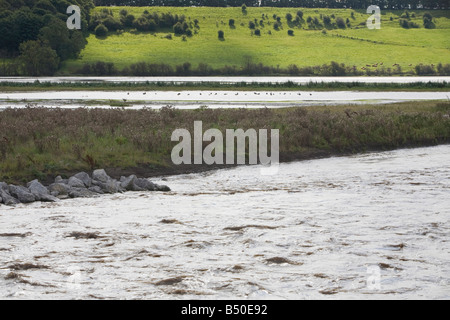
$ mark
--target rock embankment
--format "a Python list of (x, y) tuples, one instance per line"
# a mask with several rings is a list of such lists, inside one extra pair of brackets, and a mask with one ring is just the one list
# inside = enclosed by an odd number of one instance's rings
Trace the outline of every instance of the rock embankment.
[(22, 203), (31, 203), (36, 201), (49, 202), (56, 202), (64, 199), (73, 198), (94, 197), (103, 194), (107, 194), (122, 193), (128, 191), (170, 191), (170, 187), (155, 184), (147, 179), (139, 178), (134, 175), (127, 177), (121, 177), (119, 181), (111, 178), (107, 174), (104, 169), (98, 169), (93, 172), (92, 176), (84, 172), (80, 172), (68, 179), (64, 179), (59, 176), (55, 179), (54, 183), (46, 187), (37, 180), (30, 181), (26, 186), (9, 185), (0, 181), (0, 204), (10, 205), (14, 205)]

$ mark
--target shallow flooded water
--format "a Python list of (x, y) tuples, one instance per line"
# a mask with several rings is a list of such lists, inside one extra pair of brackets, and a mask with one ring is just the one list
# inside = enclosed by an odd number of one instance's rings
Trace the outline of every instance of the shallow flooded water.
[(0, 206), (0, 298), (11, 299), (242, 299), (450, 299), (450, 145), (436, 147), (394, 151), (282, 164), (277, 175), (263, 176), (257, 166), (170, 177), (162, 181), (173, 189), (170, 193), (133, 192), (90, 199), (68, 200), (53, 204), (36, 203), (13, 208)]
[(341, 91), (218, 91), (199, 90), (195, 91), (190, 90), (186, 91), (178, 91), (63, 91), (41, 92), (20, 92), (0, 93), (0, 108), (13, 107), (26, 107), (32, 104), (45, 107), (62, 107), (73, 108), (89, 106), (101, 107), (122, 106), (128, 109), (138, 109), (146, 107), (159, 108), (169, 105), (185, 109), (194, 109), (204, 105), (214, 108), (237, 108), (241, 107), (254, 108), (259, 108), (263, 107), (274, 108), (296, 106), (306, 106), (318, 104), (327, 105), (374, 103), (388, 103), (406, 101), (435, 100), (448, 100), (450, 92), (397, 92)]

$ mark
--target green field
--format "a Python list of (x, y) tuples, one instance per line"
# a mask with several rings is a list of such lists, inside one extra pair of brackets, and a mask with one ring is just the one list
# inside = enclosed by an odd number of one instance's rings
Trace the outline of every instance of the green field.
[[(441, 63), (450, 64), (450, 11), (431, 11), (436, 28), (432, 29), (424, 29), (422, 18), (424, 11), (418, 10), (410, 12), (412, 22), (416, 22), (421, 28), (403, 29), (398, 22), (403, 11), (382, 11), (381, 30), (368, 30), (364, 22), (371, 16), (362, 10), (340, 9), (301, 9), (304, 13), (302, 26), (289, 24), (285, 17), (288, 12), (295, 17), (298, 8), (248, 8), (246, 15), (238, 8), (213, 8), (201, 7), (197, 8), (163, 7), (111, 7), (115, 17), (119, 17), (120, 10), (125, 9), (137, 18), (146, 10), (159, 13), (166, 12), (185, 16), (188, 23), (197, 19), (199, 27), (192, 36), (183, 41), (182, 36), (175, 36), (171, 29), (144, 33), (131, 29), (111, 33), (105, 38), (99, 39), (92, 33), (88, 39), (88, 44), (81, 54), (79, 59), (66, 61), (60, 72), (64, 74), (73, 73), (87, 63), (93, 63), (98, 61), (113, 62), (119, 70), (132, 64), (140, 62), (169, 64), (174, 66), (189, 62), (194, 68), (200, 63), (205, 63), (214, 68), (220, 68), (226, 65), (240, 67), (249, 61), (269, 66), (285, 68), (293, 63), (299, 67), (322, 65), (334, 61), (361, 69), (379, 63), (378, 67), (393, 68), (393, 64), (399, 64), (404, 72), (412, 71), (415, 65), (422, 63), (428, 65)], [(310, 30), (305, 20), (309, 17), (316, 17), (322, 22), (321, 15), (340, 17), (350, 22), (350, 27), (339, 29), (320, 27), (316, 30)], [(248, 23), (256, 19), (261, 32), (260, 36), (253, 35)], [(274, 13), (281, 18), (281, 27), (278, 31), (273, 28), (275, 22)], [(225, 41), (218, 40), (218, 30), (224, 30)], [(235, 28), (231, 28), (228, 24), (229, 19), (235, 19)], [(286, 34), (289, 29), (294, 31), (293, 37)], [(172, 34), (172, 40), (165, 38), (167, 34)], [(100, 11), (102, 7), (97, 7), (94, 11)], [(263, 26), (258, 24), (262, 20)]]

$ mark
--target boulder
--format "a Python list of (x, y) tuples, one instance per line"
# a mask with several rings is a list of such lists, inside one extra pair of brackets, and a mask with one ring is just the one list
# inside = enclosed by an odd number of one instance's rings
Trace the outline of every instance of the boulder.
[(40, 201), (47, 199), (46, 195), (47, 196), (51, 194), (50, 193), (47, 188), (42, 185), (38, 180), (33, 180), (27, 184), (28, 190), (35, 196), (36, 200)]
[(121, 177), (120, 186), (124, 189), (128, 191), (134, 191), (133, 187), (135, 183), (136, 178), (137, 179), (136, 175), (132, 175), (128, 177)]
[(88, 198), (93, 197), (99, 195), (85, 188), (71, 188), (68, 195), (72, 198)]
[(95, 180), (92, 181), (93, 185), (100, 188), (104, 193), (108, 193), (113, 194), (119, 192), (123, 192), (123, 190), (120, 185), (120, 182), (116, 181), (118, 180), (111, 179), (105, 182), (105, 183)]
[(62, 183), (54, 183), (49, 186), (48, 189), (52, 196), (68, 196), (70, 189), (71, 188), (67, 185)]
[(49, 190), (44, 186), (37, 180), (33, 180), (27, 184), (28, 188), (29, 191), (35, 196), (36, 200), (36, 201), (51, 202), (56, 202), (60, 200), (54, 196), (50, 194)]
[(9, 191), (8, 184), (4, 182), (0, 182), (0, 189), (5, 190), (3, 191), (8, 191), (8, 189)]
[(37, 201), (48, 202), (57, 202), (61, 200), (61, 199), (58, 198), (50, 194), (41, 194), (39, 200)]
[(97, 169), (96, 171), (95, 169), (92, 175), (92, 179), (100, 182), (105, 183), (109, 180), (111, 180), (111, 178), (109, 177), (104, 169)]
[(19, 204), (20, 202), (19, 200), (11, 196), (8, 191), (4, 190), (5, 189), (0, 188), (0, 197), (2, 198), (2, 202), (6, 205), (12, 205)]
[(82, 172), (75, 174), (74, 177), (80, 180), (85, 184), (83, 185), (87, 188), (91, 187), (92, 184), (92, 180), (89, 175), (85, 172)]
[(92, 187), (88, 188), (89, 191), (100, 194), (104, 194), (104, 191), (98, 186), (90, 186)]
[(30, 203), (36, 201), (36, 197), (26, 188), (22, 186), (19, 186), (9, 185), (9, 191), (10, 195), (14, 197), (20, 201), (22, 203)]
[(79, 179), (75, 177), (71, 177), (70, 179), (69, 177), (68, 185), (73, 188), (84, 188), (86, 187), (84, 183)]
[(68, 183), (68, 179), (64, 179), (60, 176), (57, 176), (55, 179), (55, 183), (61, 183), (66, 184)]
[(160, 185), (156, 184), (156, 191), (166, 192), (170, 192), (171, 190), (168, 186), (164, 185)]
[(135, 187), (136, 186), (144, 190), (151, 191), (155, 191), (156, 189), (156, 185), (148, 180), (149, 179), (138, 178), (134, 180)]

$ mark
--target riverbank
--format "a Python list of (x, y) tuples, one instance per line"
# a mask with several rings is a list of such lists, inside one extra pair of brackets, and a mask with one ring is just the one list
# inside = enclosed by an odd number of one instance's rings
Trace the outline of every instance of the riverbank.
[(0, 181), (24, 184), (32, 180), (51, 181), (60, 174), (65, 179), (80, 171), (90, 172), (99, 168), (105, 168), (107, 173), (114, 179), (134, 174), (140, 177), (151, 177), (204, 171), (217, 168), (205, 165), (194, 165), (174, 166), (171, 160), (172, 149), (179, 142), (171, 142), (171, 136), (174, 130), (184, 128), (193, 133), (194, 121), (202, 121), (204, 130), (215, 128), (224, 133), (228, 129), (280, 129), (280, 161), (290, 161), (344, 155), (376, 150), (389, 150), (398, 148), (436, 145), (450, 142), (450, 103), (423, 101), (376, 105), (319, 106), (297, 108), (263, 109), (210, 109), (206, 107), (193, 110), (184, 110), (167, 107), (158, 110), (146, 109), (136, 110), (114, 109), (52, 109), (42, 108), (6, 109), (0, 113)]

